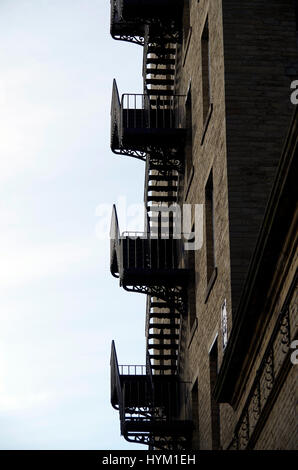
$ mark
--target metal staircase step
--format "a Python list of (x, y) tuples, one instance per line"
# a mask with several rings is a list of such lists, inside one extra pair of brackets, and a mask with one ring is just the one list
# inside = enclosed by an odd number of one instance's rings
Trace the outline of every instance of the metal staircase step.
[(178, 323), (153, 323), (148, 325), (148, 329), (158, 329), (163, 330), (168, 329), (166, 330), (178, 329), (180, 328), (180, 324)]
[(175, 74), (175, 69), (173, 68), (159, 69), (161, 68), (146, 68), (146, 75), (150, 74), (153, 75), (168, 75), (170, 76)]
[(161, 320), (174, 320), (172, 319), (178, 320), (180, 319), (180, 315), (178, 314), (171, 314), (163, 313), (165, 314), (160, 313), (158, 314), (150, 314), (150, 319)]
[(165, 302), (154, 301), (150, 303), (150, 308), (165, 308), (169, 309), (170, 308), (166, 302)]
[(171, 334), (165, 333), (161, 332), (163, 333), (149, 333), (148, 336), (148, 340), (153, 339), (160, 340), (177, 340), (179, 339), (179, 335), (177, 334)]
[[(154, 311), (149, 311), (149, 315), (153, 317), (156, 316), (156, 318), (164, 317), (167, 318), (180, 318), (180, 314), (170, 309), (170, 307), (166, 305), (162, 305), (162, 304), (158, 302), (154, 302), (150, 305), (150, 309), (154, 309)], [(168, 311), (163, 311), (166, 310)]]
[(155, 58), (147, 57), (146, 62), (147, 64), (164, 65), (175, 65), (176, 60), (171, 58), (167, 58), (161, 57), (163, 58)]
[(170, 54), (175, 55), (176, 53), (176, 49), (174, 48), (164, 48), (166, 47), (161, 48), (160, 45), (149, 45), (147, 49), (147, 53), (152, 54), (160, 55), (163, 54)]
[(163, 196), (159, 195), (148, 195), (147, 198), (147, 202), (174, 202), (177, 200), (177, 196), (175, 195), (172, 196), (172, 195)]
[[(172, 96), (173, 94), (173, 90), (169, 90), (153, 89), (148, 89), (147, 87), (147, 92), (149, 96)], [(160, 102), (163, 102), (165, 100), (160, 100)], [(152, 100), (150, 100), (151, 105), (152, 104)]]
[(176, 370), (177, 366), (175, 365), (164, 365), (158, 364), (160, 365), (154, 364), (152, 366), (151, 364), (151, 369), (156, 370), (165, 371), (172, 370)]
[(168, 212), (168, 216), (149, 215), (151, 214), (149, 213), (155, 214), (164, 212), (154, 206), (148, 206), (146, 207), (148, 215), (148, 216), (150, 220), (149, 221), (153, 223), (162, 223), (164, 227), (168, 225), (164, 225), (166, 224), (173, 225), (175, 222), (175, 218), (176, 216), (171, 213)]
[(150, 359), (157, 360), (167, 361), (168, 360), (176, 360), (178, 359), (177, 355), (171, 354), (153, 354), (149, 356)]
[(175, 192), (178, 190), (178, 186), (170, 185), (162, 185), (158, 186), (154, 185), (148, 185), (148, 193), (149, 191), (160, 192), (168, 192), (172, 191)]
[(146, 79), (145, 82), (148, 85), (155, 85), (170, 86), (174, 85), (174, 80), (172, 79), (165, 79), (159, 78), (161, 79)]
[[(149, 205), (148, 203), (148, 210), (154, 212), (158, 212), (163, 214), (169, 214), (169, 206), (167, 206), (159, 204), (158, 203), (162, 201), (162, 197), (164, 196), (157, 195), (156, 198), (158, 198), (155, 202), (156, 203)], [(174, 197), (175, 197), (175, 201), (176, 200), (176, 196), (171, 196)], [(147, 201), (149, 202), (153, 202), (155, 201)], [(174, 210), (171, 210), (171, 212), (174, 212)], [(168, 201), (171, 202), (173, 201)], [(163, 216), (166, 217), (168, 216)], [(176, 207), (175, 205), (174, 207)]]
[(176, 175), (171, 175), (167, 176), (163, 175), (149, 175), (148, 178), (149, 181), (178, 181), (178, 176)]
[(152, 349), (159, 350), (178, 350), (179, 346), (179, 345), (175, 343), (170, 343), (172, 344), (148, 344), (147, 349), (148, 347), (148, 350)]

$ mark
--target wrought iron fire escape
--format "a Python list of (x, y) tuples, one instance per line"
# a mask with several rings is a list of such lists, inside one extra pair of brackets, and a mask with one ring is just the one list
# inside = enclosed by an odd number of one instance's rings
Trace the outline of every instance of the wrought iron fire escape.
[(113, 407), (119, 411), (121, 432), (129, 442), (133, 442), (148, 445), (150, 449), (161, 449), (176, 450), (188, 448), (192, 429), (192, 424), (189, 418), (186, 384), (181, 383), (177, 380), (177, 376), (169, 375), (155, 375), (150, 372), (150, 366), (126, 366), (118, 365), (117, 355), (114, 342), (112, 342), (111, 353), (111, 402)]
[(178, 41), (181, 35), (181, 22), (183, 6), (183, 0), (110, 0), (111, 6), (110, 31), (113, 38), (117, 40), (121, 40), (135, 43), (144, 46), (146, 33), (150, 33), (150, 35), (160, 42), (171, 39)]
[(116, 82), (114, 79), (111, 109), (111, 148), (114, 153), (138, 158), (145, 161), (149, 160), (151, 169), (156, 169), (164, 172), (175, 169), (181, 172), (183, 165), (183, 151), (186, 134), (185, 121), (185, 95), (174, 95), (172, 90), (164, 90), (146, 89), (146, 94), (123, 94), (120, 98)]
[(144, 233), (124, 233), (120, 236), (116, 208), (113, 208), (111, 227), (111, 274), (120, 279), (120, 285), (129, 291), (147, 294), (146, 325), (147, 348), (146, 365), (142, 369), (142, 374), (123, 374), (124, 368), (118, 366), (114, 343), (111, 358), (112, 405), (120, 411), (121, 432), (127, 440), (146, 444), (153, 448), (181, 449), (189, 447), (192, 425), (189, 416), (187, 386), (179, 379), (179, 353), (182, 317), (186, 312), (186, 290), (189, 272), (181, 266), (182, 241), (174, 236), (179, 229), (177, 201), (179, 186), (179, 176), (184, 170), (184, 148), (186, 135), (185, 96), (175, 94), (174, 88), (175, 80), (177, 45), (181, 41), (183, 0), (111, 0), (111, 33), (114, 38), (144, 45), (143, 75), (144, 79), (144, 93), (119, 95), (117, 85), (114, 80), (111, 111), (111, 148), (114, 153), (138, 158), (146, 163), (144, 200), (147, 213)]

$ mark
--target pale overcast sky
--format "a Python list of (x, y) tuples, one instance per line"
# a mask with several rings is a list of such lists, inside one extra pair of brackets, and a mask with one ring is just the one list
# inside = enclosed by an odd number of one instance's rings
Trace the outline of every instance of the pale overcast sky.
[(110, 204), (125, 196), (130, 203), (141, 203), (143, 198), (144, 167), (141, 161), (113, 155), (109, 148), (111, 90), (113, 77), (117, 78), (121, 92), (142, 92), (142, 50), (139, 46), (112, 40), (109, 34), (110, 0), (0, 0), (0, 240), (0, 449), (121, 449), (134, 447), (120, 438), (119, 414), (110, 407), (109, 361), (111, 340), (115, 338), (120, 363), (144, 363), (145, 353), (144, 323), (145, 315), (145, 296), (126, 293), (109, 273), (109, 241), (96, 237), (97, 207), (101, 204)]

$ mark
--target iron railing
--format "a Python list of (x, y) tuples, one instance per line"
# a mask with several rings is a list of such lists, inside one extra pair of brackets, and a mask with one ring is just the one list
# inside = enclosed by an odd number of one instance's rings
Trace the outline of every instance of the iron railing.
[[(295, 295), (295, 289), (297, 289), (297, 272), (290, 289), (288, 298), (279, 315), (258, 369), (241, 414), (234, 431), (234, 436), (227, 449), (241, 450), (254, 448), (255, 443), (262, 428), (259, 424), (261, 421), (262, 415), (266, 413), (266, 409), (270, 406), (270, 399), (274, 400), (276, 396), (275, 389), (282, 380), (281, 378), (291, 363), (289, 357), (291, 340), (297, 337), (297, 328), (295, 329), (297, 325), (297, 317), (291, 321), (290, 308), (291, 303), (293, 306), (292, 310), (297, 312), (297, 290)], [(291, 333), (292, 329), (294, 330), (291, 339)]]
[(148, 94), (123, 94), (121, 100), (121, 129), (125, 128), (136, 129), (185, 129), (185, 95), (174, 95), (170, 96), (162, 95), (162, 90), (159, 95), (152, 97), (149, 89)]
[(114, 277), (119, 277), (119, 271), (123, 266), (127, 269), (174, 269), (178, 268), (178, 260), (181, 249), (181, 240), (170, 238), (158, 238), (152, 235), (148, 232), (123, 232), (122, 237), (120, 235), (117, 212), (114, 204), (112, 212), (110, 235), (110, 266), (111, 272)]
[(115, 0), (115, 4), (120, 17), (126, 21), (140, 21), (149, 22), (154, 19), (163, 19), (167, 21), (172, 21), (182, 13), (183, 3), (184, 0)]
[(144, 365), (119, 365), (120, 376), (121, 375), (146, 375), (146, 366)]
[(180, 240), (155, 238), (137, 238), (128, 236), (120, 241), (121, 251), (121, 257), (124, 269), (152, 270), (161, 270), (178, 269), (178, 259)]

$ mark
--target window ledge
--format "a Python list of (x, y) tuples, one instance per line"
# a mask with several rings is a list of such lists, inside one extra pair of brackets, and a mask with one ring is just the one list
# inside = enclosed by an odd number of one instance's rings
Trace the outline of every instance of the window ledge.
[(205, 294), (205, 304), (207, 303), (208, 299), (215, 282), (217, 278), (217, 267), (215, 267), (211, 276), (208, 283)]
[(196, 317), (192, 326), (190, 330), (190, 338), (188, 344), (188, 348), (190, 348), (192, 341), (194, 337), (196, 331), (198, 327), (198, 321), (197, 317)]
[(188, 197), (189, 191), (193, 180), (194, 174), (194, 166), (192, 166), (191, 172), (187, 181), (186, 188), (186, 190), (184, 200), (186, 201)]
[(192, 34), (192, 27), (190, 27), (189, 30), (187, 38), (185, 42), (184, 54), (183, 59), (183, 67), (184, 67), (186, 60), (187, 55), (189, 48), (191, 38)]
[(202, 137), (201, 141), (201, 145), (203, 145), (207, 131), (209, 126), (209, 122), (210, 122), (213, 111), (213, 103), (211, 103), (209, 107), (208, 113), (206, 118), (205, 121), (203, 129)]

